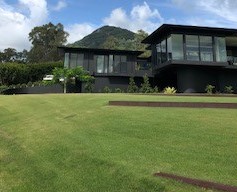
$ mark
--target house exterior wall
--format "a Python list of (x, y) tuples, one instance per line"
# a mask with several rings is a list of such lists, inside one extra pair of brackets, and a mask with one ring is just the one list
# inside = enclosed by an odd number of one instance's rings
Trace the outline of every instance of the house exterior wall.
[(237, 93), (237, 70), (225, 69), (227, 70), (220, 71), (218, 76), (218, 80), (219, 90), (222, 92), (226, 91), (225, 90), (225, 86), (232, 86), (234, 90), (235, 93)]
[(209, 84), (215, 86), (218, 90), (218, 71), (211, 69), (202, 68), (198, 67), (181, 67), (177, 69), (177, 80), (178, 90), (179, 92), (190, 93), (196, 93), (194, 92), (204, 93), (205, 91), (206, 86)]
[[(102, 92), (105, 87), (108, 87), (114, 91), (116, 88), (120, 88), (121, 90), (126, 91), (129, 84), (129, 78), (133, 76), (135, 81), (138, 85), (141, 83), (142, 79), (145, 74), (152, 79), (152, 70), (143, 68), (138, 69), (137, 64), (142, 61), (138, 61), (137, 56), (143, 52), (126, 51), (106, 50), (101, 49), (71, 48), (61, 48), (64, 52), (65, 59), (64, 66), (70, 68), (76, 67), (75, 62), (73, 62), (72, 61), (76, 54), (78, 55), (83, 54), (83, 62), (76, 62), (81, 64), (78, 64), (90, 73), (89, 74), (95, 77), (94, 92)], [(103, 65), (107, 70), (103, 69), (102, 72), (97, 69), (98, 65), (97, 64), (98, 60), (97, 56), (101, 56), (104, 58)], [(109, 59), (113, 57), (113, 72), (109, 71)], [(115, 71), (115, 59), (120, 59), (120, 63), (116, 67), (117, 67)], [(125, 58), (126, 56), (126, 62), (122, 62), (122, 57)], [(82, 92), (85, 92), (84, 87), (80, 88)], [(141, 62), (145, 65), (146, 59)], [(126, 70), (124, 70), (124, 66), (126, 66)], [(75, 57), (79, 59), (79, 56)]]
[[(165, 71), (163, 75), (162, 80), (157, 80), (164, 84), (160, 86), (164, 87), (163, 88), (166, 86), (173, 86), (177, 88), (178, 92), (183, 93), (206, 93), (205, 89), (207, 85), (211, 85), (215, 86), (215, 91), (220, 92), (225, 92), (225, 87), (228, 86), (232, 86), (235, 93), (237, 93), (237, 70), (225, 69), (226, 68), (219, 69), (215, 67), (185, 66), (177, 66), (179, 67), (174, 67), (169, 69)], [(166, 75), (169, 74), (170, 76)], [(174, 81), (176, 80), (177, 82)]]
[[(164, 24), (142, 42), (150, 44), (152, 52), (152, 57), (153, 73), (155, 76), (155, 80), (162, 89), (166, 86), (175, 86), (178, 92), (198, 92), (203, 93), (208, 84), (215, 86), (218, 92), (225, 92), (225, 86), (231, 85), (237, 93), (237, 43), (234, 47), (232, 41), (231, 47), (226, 44), (226, 39), (227, 37), (231, 39), (236, 38), (237, 41), (237, 30), (231, 29), (186, 26), (168, 25)], [(172, 40), (173, 35), (181, 37), (183, 53), (183, 57), (175, 58), (172, 57), (174, 53), (172, 47), (174, 42)], [(192, 44), (193, 38), (197, 40), (196, 47)], [(193, 57), (192, 53), (198, 53)]]
[[(114, 93), (116, 88), (120, 88), (122, 91), (127, 92), (127, 90), (129, 82), (129, 77), (118, 77), (120, 76), (114, 77), (106, 77), (100, 76), (102, 77), (96, 77), (95, 80), (95, 87), (94, 92), (103, 92), (103, 90), (106, 86), (109, 87)], [(138, 86), (141, 84), (142, 80), (142, 78), (141, 77), (138, 77), (134, 78), (135, 81)]]

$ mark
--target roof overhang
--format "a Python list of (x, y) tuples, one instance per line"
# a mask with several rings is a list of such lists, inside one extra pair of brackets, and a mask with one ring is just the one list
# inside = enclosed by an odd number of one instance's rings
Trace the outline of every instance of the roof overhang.
[(237, 29), (222, 28), (208, 27), (192, 26), (180, 25), (164, 24), (161, 26), (155, 31), (142, 41), (142, 43), (148, 44), (152, 44), (162, 39), (168, 35), (172, 33), (183, 34), (199, 34), (208, 35), (227, 36), (237, 36)]
[(120, 50), (104, 49), (88, 48), (69, 47), (63, 46), (62, 47), (58, 47), (59, 52), (61, 53), (64, 52), (62, 53), (69, 52), (81, 52), (86, 53), (90, 52), (88, 53), (101, 54), (116, 54), (123, 55), (121, 54), (131, 55), (135, 55), (137, 56), (143, 53), (142, 51), (138, 51), (124, 50)]

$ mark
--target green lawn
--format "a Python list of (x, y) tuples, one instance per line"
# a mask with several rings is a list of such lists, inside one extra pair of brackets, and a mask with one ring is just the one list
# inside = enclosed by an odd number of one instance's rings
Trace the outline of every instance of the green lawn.
[(146, 192), (151, 191), (196, 192), (205, 190), (171, 180), (154, 177), (153, 173), (161, 171), (194, 178), (209, 180), (226, 184), (237, 185), (237, 110), (229, 109), (202, 109), (127, 107), (114, 107), (106, 105), (109, 100), (159, 101), (232, 102), (237, 102), (237, 98), (152, 96), (117, 94), (71, 94), (67, 95), (40, 95), (0, 96), (0, 191), (80, 191), (99, 191), (103, 192), (112, 191), (137, 191)]

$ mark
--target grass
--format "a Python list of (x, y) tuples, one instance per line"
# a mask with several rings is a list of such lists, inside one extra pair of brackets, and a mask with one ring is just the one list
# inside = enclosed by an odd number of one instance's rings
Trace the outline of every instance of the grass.
[(197, 97), (181, 97), (132, 95), (118, 94), (97, 94), (93, 95), (87, 94), (71, 94), (67, 95), (40, 95), (0, 96), (0, 191), (102, 191), (164, 191), (187, 192), (192, 191), (197, 192), (205, 190), (170, 180), (154, 177), (153, 173), (161, 171), (194, 178), (203, 179), (237, 186), (237, 120), (237, 110), (229, 109), (202, 109), (127, 107), (114, 107), (106, 105), (109, 100), (159, 101), (230, 102), (237, 102), (237, 98)]

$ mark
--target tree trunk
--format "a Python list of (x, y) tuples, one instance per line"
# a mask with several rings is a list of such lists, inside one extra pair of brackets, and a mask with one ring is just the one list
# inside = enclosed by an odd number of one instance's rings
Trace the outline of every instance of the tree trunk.
[(64, 95), (67, 91), (66, 89), (67, 83), (66, 82), (66, 78), (64, 78)]

